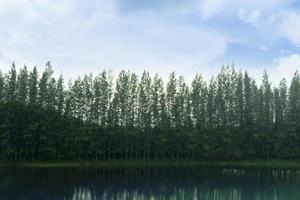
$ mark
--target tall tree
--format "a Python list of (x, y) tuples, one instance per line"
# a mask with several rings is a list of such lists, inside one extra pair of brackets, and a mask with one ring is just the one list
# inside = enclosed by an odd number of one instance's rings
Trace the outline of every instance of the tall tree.
[(280, 81), (279, 88), (280, 102), (282, 110), (282, 127), (283, 129), (286, 125), (287, 121), (287, 111), (288, 107), (287, 109), (288, 103), (288, 90), (286, 82), (286, 79), (285, 78)]
[(226, 94), (225, 89), (227, 71), (226, 71), (227, 69), (223, 66), (220, 73), (218, 74), (217, 79), (217, 86), (215, 102), (216, 106), (216, 121), (219, 127), (225, 128), (228, 122), (228, 119), (227, 106), (228, 105), (226, 101), (227, 100), (225, 97)]
[(288, 120), (291, 127), (296, 128), (296, 131), (300, 126), (300, 79), (299, 74), (300, 73), (296, 72), (293, 77), (289, 91), (289, 95)]
[(16, 71), (15, 64), (13, 63), (10, 71), (9, 72), (7, 79), (6, 88), (6, 100), (8, 103), (12, 103), (16, 101), (17, 87), (17, 75)]
[(38, 74), (37, 69), (35, 66), (31, 72), (30, 71), (29, 84), (29, 105), (34, 106), (32, 105), (36, 105), (38, 97)]
[(152, 100), (151, 101), (152, 103), (151, 107), (152, 119), (152, 123), (153, 127), (162, 127), (164, 122), (165, 109), (165, 105), (164, 98), (165, 98), (164, 93), (164, 89), (163, 80), (158, 76), (160, 75), (156, 74), (153, 81), (152, 88), (151, 92), (152, 92), (151, 96)]
[(137, 116), (138, 110), (138, 90), (138, 76), (134, 73), (131, 74), (130, 83), (130, 90), (129, 107), (129, 124), (128, 122), (129, 127), (135, 127), (137, 126), (138, 118), (138, 114)]
[(56, 109), (60, 115), (62, 115), (64, 111), (65, 92), (64, 91), (64, 82), (63, 77), (61, 74), (57, 82), (56, 95)]
[(50, 101), (49, 96), (50, 98), (49, 88), (51, 84), (53, 84), (52, 76), (54, 72), (53, 71), (52, 66), (50, 62), (47, 62), (46, 64), (46, 68), (42, 75), (42, 76), (39, 82), (39, 105), (43, 108), (49, 108)]
[(15, 64), (6, 75), (0, 73), (0, 159), (30, 160), (65, 159), (171, 159), (175, 160), (186, 159), (260, 159), (295, 158), (299, 157), (300, 134), (300, 83), (299, 72), (295, 73), (289, 87), (283, 78), (277, 87), (273, 87), (265, 71), (261, 85), (256, 84), (255, 79), (251, 78), (247, 72), (236, 71), (232, 66), (223, 67), (216, 78), (212, 77), (207, 86), (201, 75), (197, 74), (189, 86), (182, 76), (176, 77), (174, 72), (170, 74), (169, 80), (166, 87), (157, 73), (152, 80), (148, 72), (144, 72), (139, 80), (137, 74), (122, 70), (114, 82), (109, 72), (103, 71), (97, 76), (87, 75), (72, 82), (65, 89), (62, 75), (56, 79), (49, 61), (40, 79), (36, 67), (29, 73), (24, 66), (17, 74)]
[(190, 96), (190, 92), (188, 87), (183, 77), (181, 76), (179, 76), (178, 81), (178, 89), (176, 94), (175, 105), (175, 125), (177, 128), (190, 127), (191, 127), (191, 119)]
[(273, 95), (270, 82), (269, 83), (268, 75), (266, 71), (264, 71), (262, 84), (263, 100), (263, 126), (267, 128), (267, 129), (271, 129), (272, 128), (273, 118), (272, 95)]
[(139, 90), (138, 111), (139, 115), (138, 119), (139, 123), (139, 127), (143, 129), (150, 128), (151, 126), (151, 78), (148, 72), (144, 71), (143, 76), (142, 74), (141, 80), (139, 86)]
[(75, 117), (79, 119), (84, 119), (85, 109), (85, 104), (84, 106), (85, 101), (84, 92), (84, 84), (81, 78), (79, 76), (74, 82), (74, 83), (71, 87), (70, 91), (71, 103), (71, 109), (74, 116)]
[(280, 81), (279, 88), (274, 88), (274, 105), (275, 129), (278, 131), (284, 129), (286, 124), (287, 106), (287, 90), (286, 81), (287, 80), (283, 79)]
[(169, 80), (167, 84), (166, 91), (166, 105), (168, 118), (168, 122), (170, 126), (171, 127), (175, 127), (176, 121), (175, 123), (176, 111), (176, 102), (177, 84), (177, 80), (175, 74), (175, 72), (172, 72), (169, 77)]
[(217, 110), (216, 103), (216, 95), (217, 85), (215, 80), (214, 77), (212, 77), (209, 84), (208, 88), (207, 101), (207, 108), (206, 106), (207, 114), (207, 126), (210, 130), (211, 129), (215, 128), (217, 123), (216, 120), (216, 108)]
[(251, 80), (249, 76), (247, 70), (244, 74), (244, 93), (244, 113), (243, 111), (244, 119), (245, 124), (244, 122), (245, 127), (250, 128), (253, 124), (253, 109), (252, 105), (253, 93), (253, 89), (251, 85)]
[(197, 129), (201, 129), (205, 128), (206, 118), (206, 112), (207, 88), (206, 84), (201, 75), (197, 74), (196, 75), (192, 82), (191, 97), (191, 103), (192, 111), (195, 127), (199, 128)]
[(5, 92), (5, 81), (4, 76), (1, 71), (0, 69), (0, 103), (1, 105), (4, 101), (4, 96), (5, 98), (4, 94), (5, 96), (4, 90)]
[(83, 81), (83, 86), (84, 106), (84, 118), (88, 123), (92, 122), (93, 119), (92, 106), (94, 100), (93, 91), (92, 93), (93, 75), (91, 74), (87, 75), (85, 75)]
[[(235, 99), (235, 105), (234, 103), (235, 109), (235, 125), (242, 127), (244, 124), (245, 126), (244, 119), (244, 112), (245, 114), (244, 107), (245, 107), (244, 100), (245, 93), (244, 95), (244, 89), (243, 76), (242, 72), (239, 72), (237, 75), (236, 80)], [(247, 99), (248, 101), (250, 100), (248, 99)], [(249, 109), (249, 107), (246, 108)], [(248, 87), (247, 89), (249, 89)], [(248, 93), (247, 95), (249, 95)], [(248, 96), (247, 98), (249, 98)]]
[(56, 91), (57, 87), (56, 79), (52, 77), (51, 78), (48, 84), (47, 89), (47, 109), (51, 111), (54, 111), (57, 104)]
[(128, 70), (127, 72), (123, 70), (124, 71), (121, 71), (116, 82), (116, 86), (114, 96), (114, 103), (116, 107), (114, 109), (115, 115), (117, 118), (117, 124), (121, 126), (122, 127), (127, 127), (129, 122), (129, 116), (128, 116), (130, 105), (129, 107), (130, 97), (130, 73)]
[(18, 75), (17, 82), (17, 101), (22, 104), (26, 104), (27, 103), (28, 91), (28, 73), (26, 65), (20, 70), (20, 71)]

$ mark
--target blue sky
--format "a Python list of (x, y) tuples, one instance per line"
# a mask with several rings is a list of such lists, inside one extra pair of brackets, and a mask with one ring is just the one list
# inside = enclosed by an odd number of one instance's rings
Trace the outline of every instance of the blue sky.
[(184, 75), (189, 81), (197, 72), (203, 74), (207, 79), (212, 75), (217, 73), (222, 65), (234, 62), (237, 67), (247, 70), (259, 80), (263, 70), (268, 69), (272, 82), (277, 83), (279, 78), (291, 76), (296, 70), (300, 70), (300, 4), (295, 0), (254, 0), (250, 1), (232, 0), (63, 0), (0, 0), (0, 67), (1, 71), (7, 71), (13, 60), (19, 66), (25, 64), (30, 68), (35, 65), (42, 70), (47, 60), (51, 61), (57, 74), (62, 73), (68, 78), (74, 78), (85, 73), (97, 73), (104, 69), (110, 69), (116, 72), (122, 69), (127, 69), (141, 74), (143, 70), (148, 70), (153, 73), (157, 72), (166, 78), (170, 72), (175, 70), (177, 74)]

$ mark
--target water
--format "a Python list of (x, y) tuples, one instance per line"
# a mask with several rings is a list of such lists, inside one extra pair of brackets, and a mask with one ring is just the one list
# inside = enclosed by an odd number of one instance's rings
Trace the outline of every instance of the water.
[(74, 168), (68, 169), (65, 168), (61, 169), (0, 169), (0, 200), (7, 200), (28, 199), (33, 200), (37, 199), (44, 200), (69, 199), (76, 200), (103, 199), (112, 200), (110, 199), (121, 200), (129, 199), (142, 200), (168, 199), (179, 200), (187, 199), (196, 200), (296, 200), (300, 200), (300, 171), (292, 170), (253, 170), (233, 169), (211, 168), (161, 168), (137, 169), (81, 168)]

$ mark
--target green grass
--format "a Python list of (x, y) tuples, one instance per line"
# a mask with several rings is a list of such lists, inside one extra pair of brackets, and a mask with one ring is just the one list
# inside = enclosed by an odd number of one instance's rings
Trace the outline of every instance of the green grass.
[(217, 167), (240, 168), (251, 168), (255, 169), (259, 168), (280, 169), (300, 169), (300, 161), (271, 160), (265, 161), (261, 160), (249, 161), (216, 161), (212, 162), (202, 161), (147, 161), (125, 160), (112, 160), (110, 161), (62, 161), (40, 162), (10, 162), (0, 161), (0, 167), (11, 167), (48, 168), (53, 168), (88, 167), (94, 167), (127, 168), (134, 168), (157, 167)]

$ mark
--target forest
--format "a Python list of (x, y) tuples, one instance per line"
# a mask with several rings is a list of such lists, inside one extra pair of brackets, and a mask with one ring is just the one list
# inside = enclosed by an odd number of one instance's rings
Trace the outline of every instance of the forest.
[(71, 81), (65, 81), (62, 75), (56, 79), (50, 61), (42, 72), (38, 72), (36, 67), (29, 71), (25, 65), (17, 71), (14, 63), (9, 71), (0, 73), (0, 160), (34, 161), (55, 160), (241, 160), (264, 159), (300, 159), (300, 73), (296, 72), (289, 83), (283, 78), (278, 85), (274, 85), (269, 79), (265, 70), (260, 78), (254, 78), (246, 71), (242, 71), (230, 65), (222, 67), (219, 73), (209, 80), (205, 80), (201, 74), (196, 74), (190, 85), (182, 76), (177, 76), (175, 72), (170, 73), (169, 80), (163, 80), (158, 74), (152, 76), (145, 70), (142, 75), (123, 70), (115, 78), (110, 71), (103, 70), (96, 75), (88, 74)]

